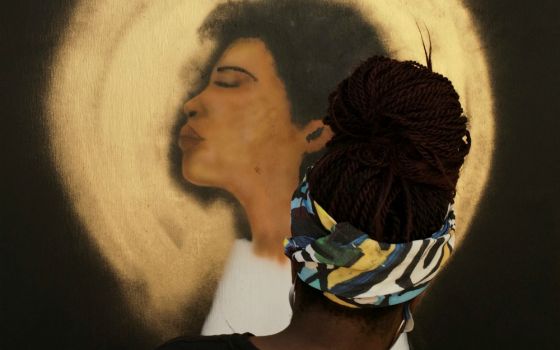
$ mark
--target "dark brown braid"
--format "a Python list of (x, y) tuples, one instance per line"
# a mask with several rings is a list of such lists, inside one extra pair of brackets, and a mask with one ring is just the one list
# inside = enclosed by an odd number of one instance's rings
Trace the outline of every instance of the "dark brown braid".
[(426, 238), (441, 227), (449, 204), (453, 202), (460, 168), (470, 148), (470, 136), (467, 128), (467, 118), (463, 115), (458, 95), (448, 79), (415, 62), (410, 61), (402, 62), (383, 57), (375, 56), (362, 63), (352, 75), (340, 83), (336, 91), (329, 96), (329, 110), (323, 122), (331, 127), (336, 135), (326, 144), (327, 152), (315, 165), (308, 177), (312, 197), (338, 222), (349, 222), (377, 240), (394, 243)]

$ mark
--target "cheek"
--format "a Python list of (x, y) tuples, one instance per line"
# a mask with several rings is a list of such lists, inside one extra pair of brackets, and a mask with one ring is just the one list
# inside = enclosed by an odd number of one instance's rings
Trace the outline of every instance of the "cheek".
[(272, 109), (270, 105), (266, 99), (244, 94), (240, 94), (231, 98), (223, 98), (215, 103), (213, 108), (211, 122), (209, 126), (210, 132), (216, 136), (217, 142), (226, 143), (230, 143), (230, 147), (241, 147), (249, 144), (253, 144), (269, 137), (267, 130), (273, 127), (274, 119), (270, 114)]
[(246, 116), (241, 126), (244, 133), (244, 138), (248, 141), (252, 141), (263, 145), (270, 144), (274, 144), (279, 140), (285, 139), (290, 132), (292, 127), (289, 110), (286, 102), (269, 96), (260, 96), (255, 98), (244, 112)]
[(230, 166), (232, 162), (237, 163), (242, 162), (248, 153), (248, 149), (256, 143), (249, 136), (248, 131), (254, 123), (254, 116), (255, 112), (252, 101), (244, 94), (226, 91), (210, 95), (205, 99), (205, 113), (200, 116), (200, 119), (192, 124), (199, 126), (206, 140), (197, 149), (190, 161), (208, 166), (215, 170)]
[(294, 132), (288, 103), (286, 99), (265, 89), (258, 91), (233, 91), (214, 96), (213, 103), (208, 103), (208, 117), (205, 126), (209, 140), (208, 145), (208, 151), (220, 152), (219, 158), (245, 155), (251, 158), (259, 158), (264, 155), (268, 156), (280, 147), (284, 147), (293, 140)]

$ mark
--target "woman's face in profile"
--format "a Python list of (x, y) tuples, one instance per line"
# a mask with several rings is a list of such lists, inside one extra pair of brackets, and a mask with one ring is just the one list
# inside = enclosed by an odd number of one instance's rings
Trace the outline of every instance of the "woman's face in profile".
[(232, 43), (224, 52), (213, 69), (207, 86), (197, 95), (185, 103), (184, 112), (189, 116), (188, 121), (181, 129), (179, 143), (183, 152), (182, 172), (185, 179), (198, 185), (213, 186), (235, 191), (236, 183), (235, 179), (283, 169), (268, 169), (275, 165), (280, 167), (283, 162), (300, 162), (305, 142), (303, 131), (291, 122), (290, 106), (284, 85), (276, 71), (274, 59), (262, 41), (258, 39), (241, 39)]

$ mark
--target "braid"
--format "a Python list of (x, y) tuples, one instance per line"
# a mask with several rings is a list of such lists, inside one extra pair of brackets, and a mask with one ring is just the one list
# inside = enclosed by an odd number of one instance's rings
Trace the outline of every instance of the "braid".
[(460, 168), (470, 148), (470, 135), (466, 128), (467, 118), (463, 115), (458, 95), (448, 79), (415, 62), (410, 61), (402, 62), (383, 57), (375, 56), (362, 63), (351, 76), (340, 83), (336, 91), (330, 94), (328, 112), (323, 121), (333, 129), (334, 136), (326, 145), (327, 151), (310, 172), (308, 180), (312, 197), (326, 209), (336, 221), (349, 222), (378, 240), (397, 243), (428, 237), (442, 225), (448, 204), (453, 202)]

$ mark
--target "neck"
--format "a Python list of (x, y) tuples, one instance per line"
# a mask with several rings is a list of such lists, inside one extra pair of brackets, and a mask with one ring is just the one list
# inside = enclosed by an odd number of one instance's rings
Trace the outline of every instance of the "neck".
[(286, 164), (283, 169), (277, 164), (273, 164), (267, 167), (262, 165), (254, 167), (253, 171), (236, 178), (236, 182), (226, 188), (238, 199), (245, 210), (251, 229), (253, 250), (257, 255), (270, 258), (286, 264), (289, 260), (284, 256), (282, 243), (284, 238), (290, 236), (290, 203), (292, 194), (297, 186), (299, 179), (299, 168), (288, 168)]
[(398, 328), (398, 322), (392, 327), (388, 327), (386, 332), (365, 331), (359, 321), (347, 318), (335, 317), (326, 311), (314, 310), (307, 310), (293, 317), (289, 326), (281, 332), (274, 335), (262, 337), (252, 337), (251, 341), (260, 349), (264, 350), (287, 349), (299, 349), (320, 350), (324, 349), (339, 350), (361, 349), (382, 350), (389, 349), (396, 335)]

